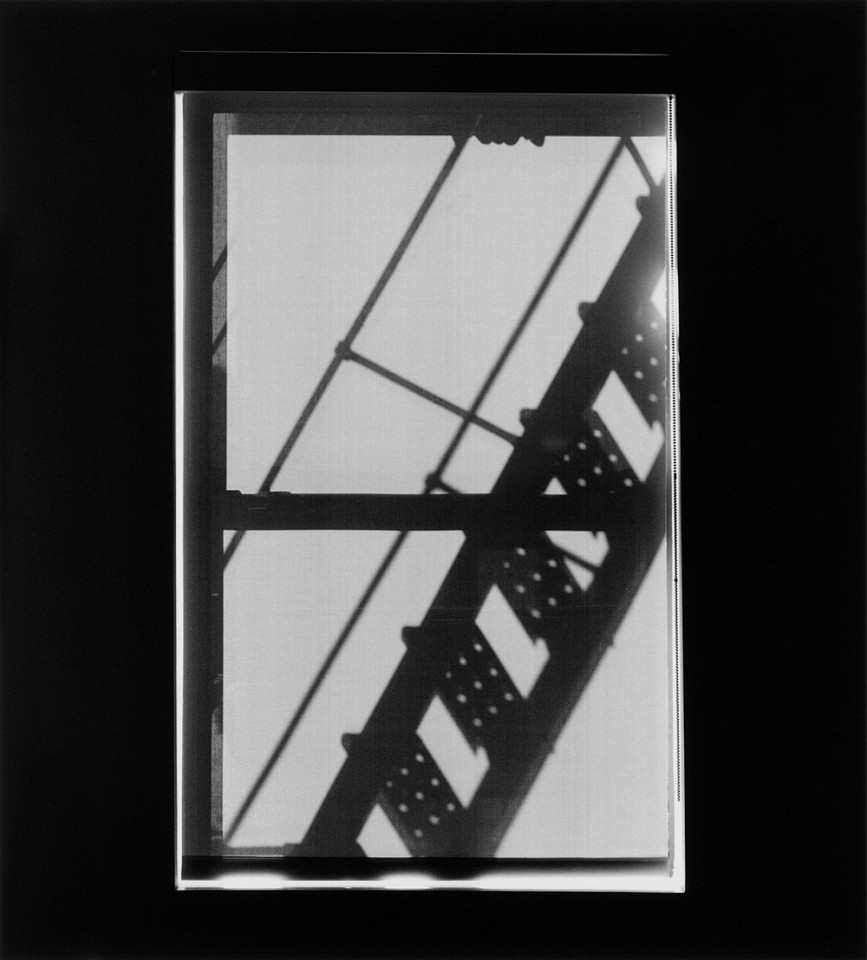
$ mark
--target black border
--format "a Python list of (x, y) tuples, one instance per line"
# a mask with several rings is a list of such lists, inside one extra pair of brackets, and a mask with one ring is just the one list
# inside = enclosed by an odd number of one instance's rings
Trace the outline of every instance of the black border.
[[(865, 10), (861, 2), (547, 3), (380, 3), (8, 2), (0, 5), (2, 414), (2, 901), (2, 952), (9, 957), (465, 956), (864, 957), (864, 44)], [(267, 49), (668, 52), (678, 125), (686, 752), (687, 892), (681, 896), (357, 893), (181, 894), (173, 890), (172, 411), (172, 98), (180, 50)], [(573, 57), (506, 58), (463, 57), (447, 76), (419, 67), (431, 88), (584, 90), (591, 67)], [(316, 59), (280, 86), (392, 90), (407, 86), (397, 61), (350, 70)]]

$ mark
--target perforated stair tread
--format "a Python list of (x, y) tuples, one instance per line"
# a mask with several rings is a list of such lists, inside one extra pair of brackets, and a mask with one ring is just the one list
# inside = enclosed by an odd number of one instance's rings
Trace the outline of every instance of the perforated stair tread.
[(587, 415), (573, 443), (562, 455), (556, 467), (556, 475), (567, 494), (586, 492), (600, 492), (614, 494), (637, 489), (639, 480), (626, 458), (619, 450), (600, 417), (591, 410)]
[(416, 628), (404, 628), (404, 638), (416, 649), (424, 643), (427, 656), (435, 663), (432, 679), (436, 691), (469, 744), (474, 748), (483, 746), (491, 757), (495, 758), (507, 749), (509, 739), (514, 733), (516, 723), (520, 724), (522, 696), (481, 630), (470, 620), (432, 623)]
[(457, 796), (420, 737), (414, 736), (410, 749), (401, 756), (389, 771), (379, 793), (379, 803), (412, 856), (445, 856), (463, 808)]
[(585, 601), (582, 590), (567, 566), (563, 553), (546, 537), (537, 537), (513, 547), (489, 552), (486, 556), (486, 572), (499, 589), (530, 638), (545, 641), (555, 658), (562, 643), (569, 643), (579, 630)]
[(641, 311), (635, 331), (629, 341), (620, 347), (614, 369), (648, 422), (662, 422), (665, 418), (668, 358), (668, 346), (665, 336), (665, 323), (655, 306), (651, 303), (646, 303)]

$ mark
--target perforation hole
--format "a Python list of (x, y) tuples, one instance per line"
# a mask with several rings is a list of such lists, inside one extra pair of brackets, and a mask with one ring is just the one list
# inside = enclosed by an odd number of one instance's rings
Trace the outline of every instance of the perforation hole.
[(504, 693), (504, 698), (505, 700), (510, 702), (514, 700), (514, 696), (510, 691), (509, 693), (508, 691)]
[(421, 753), (417, 753), (415, 757), (416, 761), (419, 763), (423, 763), (424, 761), (424, 757)]
[(460, 656), (458, 661), (461, 666), (465, 666), (467, 665), (467, 661), (465, 657), (464, 656)]
[(556, 568), (557, 564), (556, 560), (550, 557), (547, 561), (547, 565), (551, 568)]
[(621, 354), (624, 355), (628, 355), (628, 348), (624, 347), (623, 349), (622, 347)]
[(459, 693), (456, 698), (459, 702), (463, 704), (467, 703), (467, 698), (465, 694), (461, 693)]
[(541, 574), (537, 572), (536, 572), (532, 574), (532, 579), (537, 582), (540, 582), (542, 578)]
[(409, 772), (407, 767), (402, 767), (400, 771), (401, 775), (406, 776), (407, 776)]
[(488, 710), (492, 715), (496, 715), (498, 711), (497, 710), (496, 706), (490, 705), (492, 706), (489, 706)]
[(541, 618), (541, 612), (536, 608), (531, 608), (530, 611), (531, 616), (535, 619)]
[(658, 366), (658, 360), (655, 356), (651, 356), (649, 360), (650, 365), (656, 367), (654, 366)]
[(526, 552), (525, 548), (521, 547), (517, 547), (515, 551), (517, 555), (522, 556), (526, 556)]
[(656, 403), (658, 399), (657, 395), (654, 393), (650, 393), (648, 396), (649, 401), (652, 403)]
[(493, 667), (488, 670), (490, 671), (489, 672), (490, 676), (494, 677), (498, 676), (498, 670)]
[(398, 810), (403, 813), (406, 813), (408, 810), (408, 806), (404, 803), (402, 803), (398, 805)]
[(424, 796), (423, 792), (419, 791), (418, 790), (415, 794), (415, 798), (420, 801), (424, 801)]
[(593, 430), (593, 436), (599, 440), (602, 436), (602, 432), (598, 428)]
[(632, 487), (633, 486), (633, 482), (631, 478), (627, 477), (625, 477), (623, 483), (624, 481), (624, 486), (628, 487)]
[(445, 678), (447, 679), (451, 679), (452, 677), (452, 673), (450, 670), (446, 670), (448, 671), (445, 671)]
[(448, 802), (446, 806), (446, 809), (450, 812), (454, 812), (456, 808), (454, 803), (452, 802)]
[(386, 787), (390, 789), (393, 787), (393, 781), (390, 780), (386, 782)]
[(582, 477), (577, 479), (577, 485), (582, 488), (587, 486), (587, 482), (585, 478)]
[(473, 645), (473, 649), (478, 652), (482, 652), (483, 648), (481, 644), (477, 642), (476, 641)]
[(574, 588), (569, 584), (565, 584), (563, 588), (565, 593), (570, 594), (574, 593)]
[(549, 597), (547, 603), (551, 606), (556, 606), (557, 604), (557, 600), (553, 597)]
[(578, 449), (582, 451), (586, 451), (587, 447), (587, 446), (586, 442), (582, 441), (578, 443)]
[(504, 561), (503, 566), (504, 569), (510, 569), (511, 565), (508, 561)]
[(643, 372), (637, 369), (634, 373), (634, 377), (639, 380), (642, 380), (644, 376)]
[(440, 785), (440, 780), (436, 777), (432, 777), (430, 782), (432, 786), (437, 787)]
[(602, 470), (601, 466), (597, 465), (593, 467), (593, 473), (598, 476), (602, 474)]
[(478, 690), (481, 690), (483, 686), (482, 682), (476, 679), (473, 683), (473, 687)]
[(644, 339), (642, 334), (638, 333), (640, 334), (636, 334), (635, 338), (636, 342), (643, 342)]
[(612, 463), (616, 463), (618, 459), (616, 455), (617, 454), (612, 453), (608, 455), (608, 460)]
[(473, 719), (473, 725), (478, 728), (482, 727), (483, 724), (481, 719), (477, 717)]
[(526, 590), (525, 586), (521, 584), (516, 584), (515, 589), (519, 594), (523, 594), (527, 591)]
[(440, 821), (439, 819), (436, 815), (432, 815), (428, 818), (429, 822), (433, 825), (438, 825)]
[(423, 831), (420, 829), (415, 829), (413, 832), (415, 837), (419, 838), (423, 837)]

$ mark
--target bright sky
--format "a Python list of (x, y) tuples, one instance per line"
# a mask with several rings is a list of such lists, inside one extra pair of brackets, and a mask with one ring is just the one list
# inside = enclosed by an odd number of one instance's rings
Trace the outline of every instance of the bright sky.
[[(451, 138), (231, 136), (228, 165), (228, 488), (254, 493), (453, 146)], [(610, 138), (547, 138), (542, 149), (522, 141), (512, 147), (469, 143), (354, 346), (359, 353), (467, 408), (555, 254), (616, 141)], [(668, 850), (668, 740), (667, 579), (664, 549), (499, 852), (505, 856), (664, 856)], [(230, 822), (392, 539), (391, 532), (248, 532), (225, 578), (223, 823)], [(344, 759), (340, 735), (360, 731), (404, 651), (400, 630), (421, 620), (464, 538), (459, 532), (417, 533), (406, 544), (234, 840), (235, 846), (275, 846), (299, 841)], [(418, 492), (460, 423), (456, 417), (354, 364), (343, 364), (272, 489), (300, 492)], [(579, 330), (578, 302), (595, 300), (639, 218), (634, 202), (647, 188), (631, 157), (624, 151), (588, 220), (481, 412), (489, 420), (520, 435), (519, 410), (537, 404)], [(478, 620), (518, 686), (530, 689), (544, 661), (495, 590)], [(471, 751), (435, 701), (421, 734), (451, 781), (470, 799), (487, 760)], [(444, 478), (465, 492), (488, 491), (512, 449), (504, 441), (473, 426)], [(618, 380), (610, 385), (607, 414), (599, 410), (640, 476), (647, 474), (663, 435), (618, 396)], [(361, 841), (370, 856), (406, 853), (383, 813), (375, 810)], [(564, 533), (551, 537), (591, 560), (606, 544), (588, 534)], [(636, 141), (655, 179), (666, 165), (663, 138)], [(664, 287), (660, 284), (655, 300), (664, 316)]]

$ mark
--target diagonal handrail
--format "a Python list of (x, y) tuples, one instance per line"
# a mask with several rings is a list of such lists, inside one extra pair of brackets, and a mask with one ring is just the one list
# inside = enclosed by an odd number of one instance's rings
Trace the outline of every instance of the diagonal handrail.
[(625, 138), (625, 146), (638, 167), (641, 174), (651, 191), (657, 190), (657, 185), (639, 150), (631, 138)]

